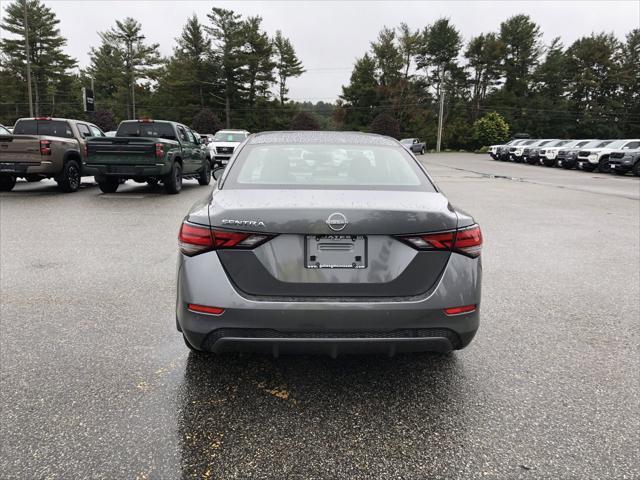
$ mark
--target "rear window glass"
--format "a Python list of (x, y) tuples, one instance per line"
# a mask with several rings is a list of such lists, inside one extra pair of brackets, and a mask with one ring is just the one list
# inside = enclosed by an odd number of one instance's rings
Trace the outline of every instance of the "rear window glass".
[(219, 132), (214, 135), (213, 141), (218, 142), (238, 142), (236, 143), (242, 142), (246, 139), (247, 135), (243, 133), (229, 133)]
[(172, 140), (177, 140), (172, 125), (168, 123), (156, 122), (139, 122), (135, 121), (122, 123), (117, 130), (116, 137), (147, 137), (162, 138)]
[(413, 159), (403, 148), (363, 145), (270, 145), (250, 145), (243, 149), (232, 166), (225, 183), (237, 188), (350, 189), (370, 189), (435, 191), (429, 180)]
[(14, 130), (14, 134), (19, 135), (39, 135), (54, 136), (66, 138), (73, 138), (74, 136), (70, 126), (66, 121), (52, 120), (21, 120), (17, 122)]

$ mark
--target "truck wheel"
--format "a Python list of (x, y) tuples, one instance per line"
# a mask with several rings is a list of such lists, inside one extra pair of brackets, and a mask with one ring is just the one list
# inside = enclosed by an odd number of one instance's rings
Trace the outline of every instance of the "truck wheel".
[(611, 168), (608, 157), (603, 157), (605, 158), (600, 159), (598, 166), (598, 171), (602, 173), (609, 173), (611, 172)]
[(425, 153), (425, 147), (422, 147), (421, 151), (420, 152), (421, 155), (424, 155)]
[(70, 193), (78, 190), (81, 182), (80, 168), (76, 160), (69, 160), (64, 164), (62, 172), (58, 178), (57, 181), (59, 187), (63, 192)]
[(16, 177), (12, 175), (6, 174), (1, 174), (0, 177), (0, 191), (11, 191), (14, 187), (16, 183)]
[(640, 161), (637, 161), (634, 165), (632, 169), (632, 173), (636, 176), (640, 176)]
[(207, 161), (199, 173), (198, 177), (198, 181), (200, 185), (204, 186), (209, 185), (211, 178), (211, 170), (209, 162)]
[(120, 185), (120, 179), (112, 177), (106, 177), (104, 178), (100, 178), (98, 185), (100, 189), (103, 193), (115, 193)]
[(164, 182), (164, 187), (166, 192), (170, 194), (177, 194), (181, 191), (182, 185), (182, 168), (179, 162), (173, 162), (171, 172), (165, 177)]

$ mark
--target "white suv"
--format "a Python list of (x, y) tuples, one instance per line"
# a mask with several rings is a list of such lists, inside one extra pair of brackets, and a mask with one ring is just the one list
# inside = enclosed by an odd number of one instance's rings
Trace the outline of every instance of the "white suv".
[(212, 141), (207, 146), (210, 152), (213, 164), (212, 169), (219, 166), (225, 166), (233, 154), (235, 150), (250, 134), (250, 132), (243, 130), (219, 130), (213, 137)]

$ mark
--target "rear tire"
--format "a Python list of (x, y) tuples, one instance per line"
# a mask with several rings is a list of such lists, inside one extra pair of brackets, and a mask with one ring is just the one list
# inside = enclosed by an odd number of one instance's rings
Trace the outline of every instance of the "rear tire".
[(169, 174), (165, 177), (164, 182), (164, 187), (166, 192), (170, 194), (177, 194), (181, 192), (182, 186), (182, 168), (179, 162), (173, 162), (171, 170)]
[(632, 169), (632, 173), (636, 176), (640, 176), (640, 161), (637, 161), (634, 165)]
[(69, 160), (64, 164), (62, 172), (58, 178), (57, 181), (59, 187), (63, 192), (68, 193), (76, 192), (79, 188), (81, 181), (80, 167), (77, 161), (73, 160)]
[(0, 177), (0, 191), (11, 191), (14, 187), (16, 183), (16, 177), (12, 175), (6, 174), (1, 174)]
[(210, 165), (208, 161), (207, 160), (199, 173), (198, 178), (198, 183), (202, 186), (204, 186), (209, 185), (211, 178), (211, 172)]
[(100, 189), (103, 193), (115, 193), (120, 185), (120, 179), (112, 177), (105, 177), (107, 178), (102, 178), (98, 181), (98, 185)]

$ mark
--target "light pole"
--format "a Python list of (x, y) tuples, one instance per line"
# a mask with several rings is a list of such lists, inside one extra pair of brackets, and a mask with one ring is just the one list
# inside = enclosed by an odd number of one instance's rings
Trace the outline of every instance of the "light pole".
[(441, 143), (443, 124), (444, 100), (444, 90), (443, 86), (444, 80), (444, 67), (443, 65), (440, 83), (440, 95), (439, 110), (438, 123), (437, 140), (436, 151), (439, 152), (441, 151)]
[(23, 0), (24, 2), (24, 17), (25, 39), (26, 66), (27, 68), (27, 85), (29, 101), (29, 107), (30, 117), (34, 117), (34, 112), (32, 100), (31, 70), (30, 67), (30, 53), (29, 42), (28, 25), (27, 4), (27, 0)]

